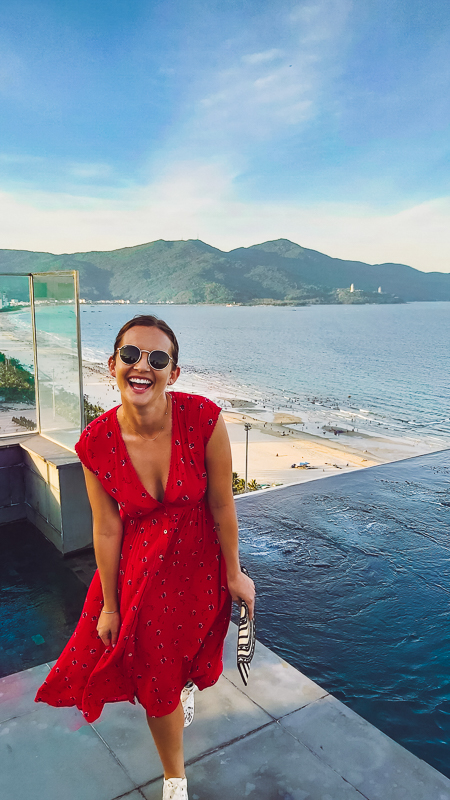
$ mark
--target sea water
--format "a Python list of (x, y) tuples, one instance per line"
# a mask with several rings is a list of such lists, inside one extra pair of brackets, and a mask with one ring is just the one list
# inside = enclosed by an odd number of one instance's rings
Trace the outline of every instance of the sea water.
[(396, 305), (343, 305), (292, 307), (255, 306), (251, 307), (149, 305), (85, 305), (81, 314), (83, 357), (88, 360), (105, 362), (112, 351), (115, 336), (122, 324), (136, 314), (151, 313), (163, 318), (174, 328), (180, 343), (180, 362), (183, 374), (203, 380), (205, 393), (215, 398), (233, 402), (243, 400), (259, 413), (283, 409), (301, 417), (304, 424), (298, 428), (313, 433), (322, 433), (322, 425), (330, 425), (371, 435), (419, 442), (430, 451), (450, 446), (450, 302)]
[[(321, 434), (323, 424), (380, 437), (420, 442), (430, 451), (450, 446), (450, 303), (430, 302), (393, 305), (341, 305), (290, 307), (256, 306), (193, 306), (130, 304), (80, 305), (83, 360), (105, 364), (112, 350), (116, 333), (125, 322), (137, 314), (154, 314), (166, 320), (176, 332), (180, 345), (180, 366), (187, 381), (191, 376), (212, 398), (237, 407), (239, 403), (263, 417), (265, 412), (284, 410), (302, 418), (299, 429)], [(66, 331), (66, 308), (52, 309), (52, 333), (63, 341)], [(7, 315), (17, 328), (29, 329), (29, 311), (24, 310)]]

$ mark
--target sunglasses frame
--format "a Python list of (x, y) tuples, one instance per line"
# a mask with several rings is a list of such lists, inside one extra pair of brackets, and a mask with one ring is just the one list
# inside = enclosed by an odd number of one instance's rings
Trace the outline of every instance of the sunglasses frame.
[[(158, 349), (152, 351), (148, 351), (140, 348), (135, 345), (123, 345), (115, 351), (118, 352), (121, 361), (128, 366), (134, 366), (139, 363), (142, 357), (142, 353), (148, 353), (147, 360), (148, 366), (157, 371), (161, 371), (165, 369), (169, 366), (169, 362), (165, 367), (159, 368), (155, 367), (150, 363), (150, 359), (151, 355), (155, 352), (161, 352), (165, 353), (168, 357), (171, 362), (175, 365), (173, 358), (164, 350)], [(139, 358), (132, 364), (127, 364), (123, 359), (121, 353), (121, 349), (126, 347), (132, 347), (136, 348), (139, 352)]]

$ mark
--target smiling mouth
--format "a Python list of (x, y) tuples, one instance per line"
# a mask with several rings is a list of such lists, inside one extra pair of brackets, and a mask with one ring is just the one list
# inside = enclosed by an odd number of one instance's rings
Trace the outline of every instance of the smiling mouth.
[(128, 379), (129, 384), (135, 392), (142, 393), (148, 388), (154, 384), (150, 379), (133, 377)]

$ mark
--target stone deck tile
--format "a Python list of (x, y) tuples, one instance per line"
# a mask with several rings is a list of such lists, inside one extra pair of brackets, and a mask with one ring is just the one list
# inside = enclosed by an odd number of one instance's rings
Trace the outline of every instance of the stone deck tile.
[(398, 744), (335, 698), (329, 695), (315, 703), (283, 718), (280, 722), (282, 727), (291, 734), (370, 800), (410, 800), (450, 800), (450, 780)]
[(0, 797), (6, 800), (93, 800), (109, 800), (133, 790), (137, 787), (115, 757), (107, 748), (78, 710), (72, 708), (58, 709), (38, 704), (30, 712), (4, 722), (0, 726)]
[(30, 713), (30, 710), (34, 710), (38, 707), (34, 702), (34, 698), (38, 688), (44, 681), (49, 671), (49, 664), (44, 664), (16, 673), (15, 673), (0, 679), (0, 723), (15, 717)]
[[(270, 723), (272, 718), (222, 676), (215, 687), (201, 693), (197, 692), (195, 697), (196, 713), (195, 723), (185, 732), (185, 759), (189, 760), (197, 757), (228, 742)], [(100, 719), (93, 723), (93, 727), (119, 759), (137, 786), (141, 785), (161, 776), (162, 772), (160, 761), (153, 745), (147, 723), (144, 709), (138, 704), (119, 703), (119, 709), (110, 704), (105, 707)]]
[(232, 622), (225, 642), (224, 659), (224, 676), (243, 693), (262, 708), (275, 719), (303, 707), (316, 700), (327, 695), (327, 692), (259, 642), (256, 643), (255, 652), (251, 667), (250, 679), (247, 687), (245, 687), (236, 665), (237, 628)]
[[(187, 767), (186, 773), (188, 780), (189, 800), (241, 800), (245, 798), (252, 800), (363, 800), (363, 796), (332, 769), (327, 766), (304, 746), (290, 737), (276, 722), (272, 722), (269, 726), (207, 756)], [(141, 788), (146, 800), (161, 800), (161, 780)]]
[[(184, 732), (190, 800), (239, 800), (247, 797), (251, 800), (428, 800), (450, 800), (450, 780), (401, 747), (258, 642), (248, 688), (244, 687), (235, 665), (236, 627), (232, 625), (226, 642), (224, 674), (215, 688), (196, 694), (196, 718), (194, 724)], [(90, 726), (76, 708), (57, 709), (33, 702), (35, 693), (50, 665), (42, 665), (3, 679), (0, 683), (0, 796), (12, 800), (119, 800), (161, 800), (161, 770), (141, 706), (124, 703), (107, 705), (100, 719)]]

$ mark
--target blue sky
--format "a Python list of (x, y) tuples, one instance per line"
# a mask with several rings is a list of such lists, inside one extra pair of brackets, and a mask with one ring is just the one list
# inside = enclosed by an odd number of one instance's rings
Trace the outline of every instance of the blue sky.
[(282, 236), (334, 256), (371, 262), (398, 261), (426, 270), (450, 271), (450, 7), (447, 0), (311, 0), (275, 3), (264, 0), (209, 0), (121, 1), (5, 0), (0, 10), (0, 247), (58, 252), (123, 247), (157, 239), (199, 238), (225, 250)]

